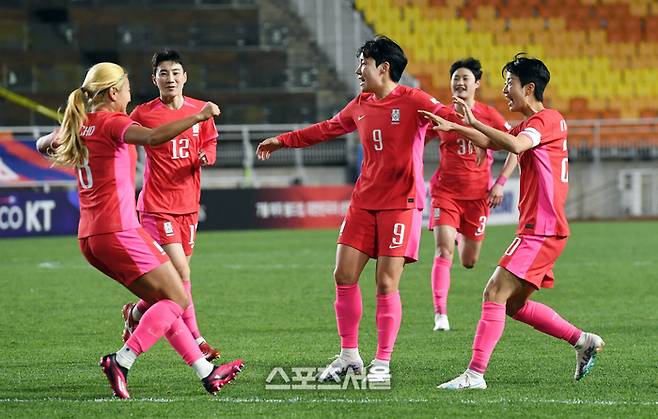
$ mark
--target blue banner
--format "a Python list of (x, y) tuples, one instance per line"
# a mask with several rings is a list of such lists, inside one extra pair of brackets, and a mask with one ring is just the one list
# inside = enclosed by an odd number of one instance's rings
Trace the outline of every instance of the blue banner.
[(28, 190), (0, 190), (0, 238), (9, 237), (24, 237), (54, 235), (72, 235), (77, 234), (79, 215), (79, 202), (77, 192), (74, 188), (70, 190), (56, 190), (49, 192), (40, 192)]

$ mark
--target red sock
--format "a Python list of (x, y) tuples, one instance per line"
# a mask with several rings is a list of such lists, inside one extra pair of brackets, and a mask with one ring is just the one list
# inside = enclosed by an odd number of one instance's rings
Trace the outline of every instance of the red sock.
[(352, 285), (336, 285), (336, 292), (335, 309), (338, 332), (341, 339), (341, 348), (358, 348), (358, 338), (359, 326), (362, 314), (362, 300), (360, 288), (357, 283)]
[(191, 281), (183, 281), (183, 286), (185, 290), (188, 297), (189, 303), (188, 307), (185, 310), (182, 315), (182, 318), (195, 340), (201, 336), (201, 335), (197, 324), (194, 305), (193, 302), (191, 290)]
[(389, 361), (395, 344), (401, 323), (402, 313), (402, 306), (399, 291), (388, 294), (377, 294), (376, 317), (377, 329), (378, 333), (376, 358), (380, 360)]
[(189, 365), (203, 357), (203, 355), (188, 327), (182, 319), (182, 317), (180, 317), (175, 320), (170, 329), (166, 332), (165, 336), (171, 345), (184, 360)]
[(478, 324), (472, 348), (472, 358), (468, 369), (484, 374), (487, 368), (489, 360), (498, 341), (502, 335), (504, 329), (506, 312), (505, 305), (487, 301), (482, 304), (482, 309), (481, 318)]
[(146, 312), (151, 306), (149, 303), (143, 300), (139, 300), (136, 305), (136, 308), (143, 316)]
[(434, 259), (431, 277), (433, 297), (435, 313), (447, 314), (447, 301), (450, 284), (450, 270), (452, 263), (452, 261), (446, 258), (440, 256), (434, 258)]
[(135, 330), (126, 343), (129, 348), (138, 355), (145, 352), (163, 336), (171, 327), (176, 320), (180, 317), (183, 312), (183, 308), (171, 300), (165, 300), (159, 301), (150, 307), (144, 314)]
[(530, 300), (512, 317), (516, 320), (526, 323), (539, 331), (549, 335), (566, 341), (573, 345), (575, 345), (581, 335), (582, 331), (567, 321), (563, 319), (551, 308), (543, 304)]

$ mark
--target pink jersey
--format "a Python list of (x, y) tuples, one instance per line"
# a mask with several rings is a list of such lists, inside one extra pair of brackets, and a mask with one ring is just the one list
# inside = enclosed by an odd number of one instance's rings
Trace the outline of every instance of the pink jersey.
[(569, 228), (565, 213), (565, 204), (568, 192), (568, 171), (567, 126), (563, 116), (554, 109), (543, 109), (509, 131), (513, 135), (524, 134), (533, 141), (533, 147), (519, 155), (519, 164), (521, 172), (520, 181), (520, 200), (519, 204), (520, 216), (517, 234), (528, 234), (546, 236), (561, 236), (565, 237), (569, 235)]
[(278, 139), (287, 147), (305, 147), (358, 130), (364, 154), (360, 176), (356, 183), (352, 196), (351, 205), (357, 208), (372, 210), (423, 208), (425, 197), (425, 188), (423, 174), (423, 153), (425, 136), (430, 122), (417, 112), (423, 110), (444, 115), (453, 111), (419, 89), (399, 85), (383, 99), (377, 99), (373, 93), (362, 93), (331, 119), (303, 129), (279, 135)]
[[(475, 148), (468, 139), (460, 137), (455, 131), (443, 132), (439, 133), (440, 141), (440, 164), (430, 182), (430, 189), (433, 197), (446, 196), (461, 200), (477, 200), (486, 198), (491, 182), (491, 166), (493, 162), (493, 151), (489, 151), (487, 160), (478, 166), (476, 162), (476, 155)], [(510, 127), (500, 113), (493, 108), (479, 102), (474, 103), (473, 112), (477, 119), (490, 126), (502, 131), (507, 131)]]
[(88, 162), (77, 169), (78, 175), (78, 188), (80, 200), (80, 217), (78, 237), (83, 238), (95, 235), (123, 231), (140, 227), (135, 210), (135, 192), (131, 172), (131, 161), (129, 147), (124, 141), (124, 135), (129, 126), (136, 123), (123, 113), (103, 112), (87, 113), (87, 118), (80, 130), (81, 137), (88, 151)]
[[(218, 134), (212, 118), (193, 126), (168, 142), (154, 147), (145, 146), (146, 160), (143, 186), (138, 198), (137, 209), (141, 212), (183, 214), (197, 212), (199, 208), (201, 163), (198, 155), (200, 151), (204, 151), (210, 165), (216, 162), (216, 146)], [(189, 97), (184, 97), (184, 105), (179, 109), (175, 110), (168, 107), (158, 98), (136, 107), (131, 114), (132, 119), (149, 128), (155, 128), (176, 120), (198, 113), (206, 103)]]

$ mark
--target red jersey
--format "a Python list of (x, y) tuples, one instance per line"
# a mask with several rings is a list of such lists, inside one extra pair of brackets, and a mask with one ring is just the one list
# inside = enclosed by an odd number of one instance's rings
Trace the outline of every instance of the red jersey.
[[(216, 146), (218, 134), (212, 118), (193, 126), (166, 143), (153, 147), (145, 146), (146, 158), (143, 186), (138, 198), (137, 209), (141, 212), (184, 214), (197, 212), (199, 208), (201, 163), (197, 153), (204, 151), (210, 165), (216, 162)], [(197, 113), (205, 106), (205, 102), (184, 96), (183, 106), (179, 109), (170, 109), (158, 98), (136, 107), (131, 114), (132, 119), (149, 128), (156, 128), (165, 124)]]
[(358, 130), (364, 155), (360, 174), (352, 194), (351, 205), (357, 208), (372, 210), (423, 208), (425, 199), (425, 189), (423, 173), (423, 151), (426, 132), (430, 122), (419, 114), (420, 109), (447, 117), (453, 111), (420, 89), (399, 85), (383, 99), (377, 99), (373, 93), (362, 93), (350, 102), (347, 106), (331, 119), (303, 129), (283, 134), (277, 137), (285, 147), (305, 147)]
[(520, 180), (520, 199), (519, 206), (520, 214), (518, 234), (529, 234), (545, 236), (569, 236), (569, 228), (565, 213), (565, 204), (568, 192), (568, 171), (567, 126), (563, 116), (554, 109), (543, 109), (509, 131), (513, 135), (524, 134), (532, 140), (534, 147), (519, 154)]
[[(462, 200), (474, 200), (485, 199), (491, 184), (491, 168), (493, 161), (493, 151), (489, 151), (487, 160), (478, 166), (476, 160), (475, 146), (467, 139), (462, 137), (455, 131), (444, 132), (440, 130), (439, 135), (440, 164), (430, 181), (430, 189), (433, 197), (447, 196)], [(476, 101), (472, 110), (477, 119), (487, 125), (502, 131), (507, 131), (511, 128), (502, 115), (492, 107)]]
[(88, 151), (88, 163), (78, 168), (78, 187), (80, 202), (80, 217), (78, 233), (79, 238), (102, 234), (127, 230), (140, 227), (135, 210), (135, 192), (131, 174), (131, 163), (129, 145), (124, 142), (124, 135), (129, 126), (136, 123), (124, 113), (104, 112), (87, 113), (87, 118), (80, 130), (81, 138)]

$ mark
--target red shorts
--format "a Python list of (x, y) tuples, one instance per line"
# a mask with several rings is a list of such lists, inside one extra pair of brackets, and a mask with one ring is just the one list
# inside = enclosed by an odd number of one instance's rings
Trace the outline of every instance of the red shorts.
[(192, 255), (198, 222), (198, 212), (185, 214), (148, 213), (140, 212), (139, 214), (140, 222), (146, 231), (161, 245), (176, 243), (181, 243), (186, 256)]
[(484, 240), (486, 224), (489, 216), (490, 210), (486, 199), (478, 200), (458, 200), (443, 196), (440, 198), (432, 198), (432, 212), (430, 218), (429, 229), (433, 230), (435, 226), (442, 225), (448, 225), (453, 227), (464, 236), (469, 239), (475, 241), (479, 241)]
[(567, 237), (524, 235), (518, 235), (511, 243), (499, 261), (498, 265), (504, 268), (516, 276), (531, 284), (537, 288), (552, 288), (554, 284), (554, 275), (552, 269), (556, 261), (563, 251), (567, 242)]
[(83, 254), (90, 264), (108, 276), (120, 283), (127, 286), (142, 275), (151, 271), (169, 260), (168, 256), (160, 246), (142, 227), (123, 231), (96, 235), (79, 239), (79, 245)]
[(378, 211), (361, 209), (350, 206), (340, 230), (337, 242), (354, 248), (366, 254), (372, 258), (376, 258), (380, 256), (404, 257), (407, 263), (418, 261), (419, 246), (422, 226), (422, 210), (415, 209), (395, 210), (382, 210)]

